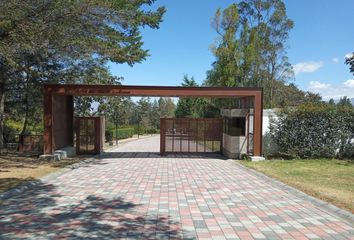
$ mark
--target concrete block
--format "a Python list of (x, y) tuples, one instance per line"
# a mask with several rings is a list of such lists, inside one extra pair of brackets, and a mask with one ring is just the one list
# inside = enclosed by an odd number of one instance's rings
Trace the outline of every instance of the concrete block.
[(251, 159), (251, 161), (256, 162), (261, 161), (265, 161), (265, 158), (260, 156), (252, 156)]

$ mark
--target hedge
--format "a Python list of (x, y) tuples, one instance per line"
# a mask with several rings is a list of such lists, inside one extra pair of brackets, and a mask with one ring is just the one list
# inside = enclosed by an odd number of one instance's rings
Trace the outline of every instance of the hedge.
[(130, 138), (133, 137), (134, 133), (134, 129), (132, 128), (121, 128), (117, 130), (117, 136), (115, 129), (107, 129), (105, 134), (106, 136), (106, 141), (112, 141), (112, 140), (117, 138), (120, 139)]
[(271, 121), (270, 134), (270, 139), (266, 139), (265, 146), (266, 154), (274, 154), (266, 151), (277, 149), (279, 155), (291, 157), (312, 158), (322, 158), (320, 157), (331, 158), (335, 157), (344, 158), (354, 158), (354, 107), (341, 107), (333, 105), (323, 104), (308, 104), (291, 109), (286, 109), (279, 113), (277, 121)]

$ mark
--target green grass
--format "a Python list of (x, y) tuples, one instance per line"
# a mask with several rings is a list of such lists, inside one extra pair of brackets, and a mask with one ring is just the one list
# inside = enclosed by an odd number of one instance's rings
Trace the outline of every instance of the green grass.
[(306, 193), (313, 196), (331, 203), (339, 207), (344, 208), (354, 213), (354, 161), (319, 159), (312, 159), (310, 160), (275, 160), (259, 162), (244, 161), (240, 161), (241, 164), (254, 169), (267, 175), (277, 179)]

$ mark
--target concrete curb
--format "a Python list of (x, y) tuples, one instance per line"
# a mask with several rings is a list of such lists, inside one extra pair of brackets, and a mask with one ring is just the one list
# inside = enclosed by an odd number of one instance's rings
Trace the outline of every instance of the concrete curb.
[(267, 182), (278, 187), (284, 191), (294, 195), (299, 198), (303, 200), (308, 201), (310, 202), (321, 210), (325, 211), (329, 214), (335, 217), (339, 217), (353, 225), (354, 225), (354, 215), (350, 212), (343, 209), (337, 207), (329, 203), (316, 198), (309, 195), (301, 191), (281, 182), (281, 181), (275, 179), (255, 170), (243, 165), (239, 163), (235, 160), (235, 164), (240, 167), (247, 171), (251, 172), (257, 176), (263, 179)]

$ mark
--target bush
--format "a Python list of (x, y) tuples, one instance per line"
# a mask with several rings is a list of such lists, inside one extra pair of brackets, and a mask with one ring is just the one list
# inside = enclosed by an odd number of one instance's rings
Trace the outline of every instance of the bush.
[(111, 142), (113, 139), (113, 134), (111, 130), (105, 130), (105, 138), (107, 142)]
[(23, 126), (22, 122), (8, 119), (8, 120), (5, 121), (4, 128), (4, 138), (5, 142), (9, 142), (12, 143), (17, 142), (17, 135), (20, 134), (21, 131)]
[(279, 148), (275, 141), (272, 137), (270, 133), (267, 132), (264, 136), (263, 134), (263, 153), (264, 157), (268, 159), (279, 156)]
[(134, 128), (134, 133), (140, 135), (146, 134), (145, 133), (145, 128), (141, 125), (135, 125)]
[(145, 133), (148, 134), (155, 134), (159, 133), (159, 129), (153, 128), (148, 128), (150, 129), (146, 129)]
[(133, 137), (134, 131), (134, 129), (132, 128), (119, 128), (117, 131), (117, 135), (115, 129), (107, 130), (111, 132), (112, 136), (112, 138), (117, 139), (115, 138), (120, 139), (124, 139)]
[(323, 104), (309, 104), (300, 106), (295, 109), (288, 109), (280, 113), (278, 120), (271, 123), (270, 133), (272, 139), (279, 147), (279, 154), (291, 157), (312, 158), (317, 158), (324, 157), (328, 158), (337, 157), (354, 157), (353, 152), (347, 149), (353, 149), (354, 145), (352, 141), (354, 137), (354, 108), (350, 107), (341, 107)]

